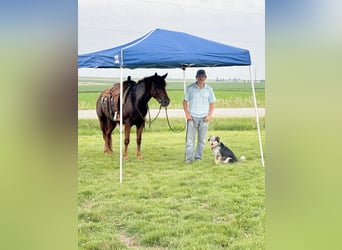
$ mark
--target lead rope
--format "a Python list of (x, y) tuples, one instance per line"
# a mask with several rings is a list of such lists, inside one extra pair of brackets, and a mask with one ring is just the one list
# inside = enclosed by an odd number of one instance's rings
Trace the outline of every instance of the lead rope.
[(186, 127), (186, 124), (184, 124), (184, 126), (181, 130), (177, 130), (173, 129), (170, 123), (167, 110), (167, 107), (165, 107), (165, 111), (168, 125), (171, 131), (175, 133), (180, 133), (184, 131)]
[(149, 123), (148, 121), (149, 125), (149, 128), (151, 128), (151, 124), (157, 119), (160, 113), (161, 109), (162, 106), (160, 104), (159, 110), (155, 118), (151, 121), (151, 117), (150, 110), (148, 106), (148, 105), (147, 103), (147, 108), (149, 116)]

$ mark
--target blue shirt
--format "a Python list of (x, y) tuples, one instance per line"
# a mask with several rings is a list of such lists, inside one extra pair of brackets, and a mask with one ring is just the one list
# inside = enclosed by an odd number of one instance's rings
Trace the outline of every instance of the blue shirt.
[(209, 104), (212, 103), (216, 102), (216, 100), (213, 89), (208, 85), (206, 83), (203, 88), (199, 88), (196, 82), (188, 86), (185, 93), (184, 98), (185, 101), (189, 102), (189, 113), (194, 117), (204, 117), (208, 115), (209, 113)]

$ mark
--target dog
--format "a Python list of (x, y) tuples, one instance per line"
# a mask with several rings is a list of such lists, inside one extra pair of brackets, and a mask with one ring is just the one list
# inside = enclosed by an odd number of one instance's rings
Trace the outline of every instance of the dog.
[(215, 157), (215, 162), (216, 164), (223, 163), (234, 163), (240, 161), (246, 160), (246, 158), (245, 156), (241, 156), (238, 160), (237, 158), (233, 152), (225, 145), (221, 142), (220, 137), (216, 136), (210, 136), (208, 139), (209, 144), (210, 148), (213, 153)]

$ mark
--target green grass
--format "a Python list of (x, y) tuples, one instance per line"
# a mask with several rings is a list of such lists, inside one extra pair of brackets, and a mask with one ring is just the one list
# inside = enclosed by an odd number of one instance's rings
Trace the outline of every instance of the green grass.
[[(79, 177), (78, 199), (79, 221), (78, 227), (79, 235), (79, 249), (259, 249), (265, 249), (265, 210), (264, 206), (265, 186), (265, 170), (261, 165), (255, 118), (214, 118), (210, 123), (208, 135), (219, 135), (226, 144), (230, 146), (237, 155), (246, 155), (247, 161), (232, 165), (215, 165), (212, 153), (206, 148), (202, 161), (184, 165), (184, 148), (185, 132), (176, 133), (170, 132), (165, 119), (158, 118), (153, 124), (147, 124), (143, 136), (142, 149), (143, 161), (138, 161), (135, 156), (135, 128), (132, 129), (129, 151), (130, 160), (123, 163), (123, 184), (119, 184), (119, 129), (114, 130), (113, 137), (114, 154), (104, 156), (102, 136), (97, 119), (79, 120), (78, 137), (78, 155)], [(217, 99), (216, 107), (253, 107), (250, 83), (237, 83), (207, 82), (214, 88)], [(78, 109), (95, 109), (95, 103), (100, 91), (113, 85), (113, 80), (109, 78), (79, 78)], [(171, 99), (170, 108), (182, 108), (183, 92), (183, 85), (182, 81), (170, 80), (168, 84), (168, 93)], [(259, 108), (265, 106), (265, 84), (256, 84), (256, 93)], [(171, 118), (170, 121), (173, 128), (180, 131), (184, 126), (184, 118)], [(264, 139), (265, 118), (261, 116), (260, 122)], [(150, 108), (159, 108), (157, 102), (152, 99), (149, 104)]]
[[(207, 146), (202, 161), (184, 165), (184, 148), (185, 132), (173, 133), (168, 130), (165, 120), (159, 119), (144, 131), (142, 146), (143, 161), (138, 161), (135, 156), (135, 132), (131, 133), (131, 143), (129, 147), (130, 160), (123, 163), (123, 183), (119, 185), (119, 134), (117, 128), (113, 134), (114, 154), (104, 156), (102, 136), (97, 119), (79, 120), (78, 139), (79, 189), (78, 203), (79, 217), (79, 249), (246, 249), (264, 249), (265, 224), (265, 209), (264, 205), (265, 187), (265, 170), (261, 165), (257, 134), (252, 118), (216, 118), (211, 121), (208, 134), (219, 135), (232, 149), (238, 156), (244, 154), (248, 160), (232, 165), (215, 165), (212, 153)], [(172, 123), (182, 127), (182, 119), (172, 119)], [(264, 129), (262, 135), (264, 139)]]
[[(251, 87), (250, 83), (237, 83), (208, 81), (208, 84), (213, 87), (217, 99), (216, 106), (218, 108), (250, 107), (254, 107)], [(115, 80), (96, 78), (80, 78), (78, 88), (78, 109), (95, 109), (96, 104), (96, 100), (103, 89), (111, 87), (115, 81)], [(167, 90), (171, 101), (169, 108), (182, 108), (183, 96), (184, 96), (183, 83), (179, 80), (168, 80)], [(265, 107), (265, 83), (257, 83), (255, 86), (257, 103), (258, 107)], [(158, 108), (159, 104), (153, 98), (149, 103), (150, 108)]]

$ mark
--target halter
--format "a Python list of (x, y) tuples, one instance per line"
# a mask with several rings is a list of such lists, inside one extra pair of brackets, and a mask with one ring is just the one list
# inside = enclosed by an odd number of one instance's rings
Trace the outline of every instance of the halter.
[(161, 102), (161, 98), (159, 92), (157, 90), (156, 85), (153, 79), (152, 78), (151, 83), (153, 86), (154, 92), (156, 93), (156, 97), (155, 98), (159, 101)]
[[(159, 111), (154, 119), (151, 122), (151, 118), (149, 110), (148, 102), (146, 103), (148, 114), (149, 112), (149, 126), (157, 119), (160, 113), (161, 107), (162, 107), (161, 102), (161, 98), (159, 92), (157, 91), (156, 84), (152, 77), (151, 81), (151, 85), (153, 85), (153, 88), (156, 95), (156, 97), (155, 97), (151, 95), (151, 97), (153, 97), (157, 99), (160, 104)], [(135, 107), (138, 113), (142, 119), (146, 119), (145, 118), (140, 111), (138, 106), (136, 102), (135, 103)], [(136, 91), (135, 94), (136, 96)]]

